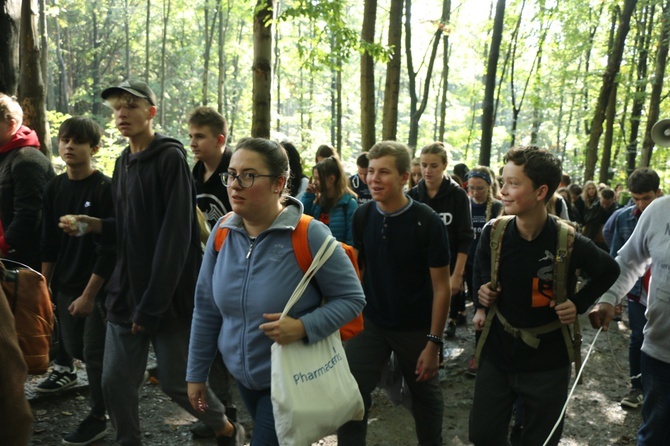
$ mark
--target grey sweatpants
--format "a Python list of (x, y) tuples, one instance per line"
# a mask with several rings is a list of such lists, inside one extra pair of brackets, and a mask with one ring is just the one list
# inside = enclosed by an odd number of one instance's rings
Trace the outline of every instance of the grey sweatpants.
[(225, 409), (222, 404), (208, 388), (207, 396), (208, 408), (202, 413), (197, 412), (192, 408), (188, 399), (185, 377), (190, 329), (186, 328), (163, 332), (151, 335), (144, 333), (132, 334), (130, 327), (108, 322), (104, 357), (102, 382), (104, 397), (111, 420), (116, 432), (116, 443), (125, 446), (141, 446), (141, 435), (139, 419), (139, 402), (138, 391), (147, 363), (150, 342), (153, 346), (158, 366), (158, 380), (161, 386), (161, 390), (187, 411), (215, 430), (223, 429), (225, 422)]

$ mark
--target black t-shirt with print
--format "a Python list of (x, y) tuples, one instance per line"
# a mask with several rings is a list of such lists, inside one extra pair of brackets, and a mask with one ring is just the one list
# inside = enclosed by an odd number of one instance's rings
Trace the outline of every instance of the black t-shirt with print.
[[(499, 279), (501, 290), (498, 300), (498, 308), (510, 324), (518, 328), (538, 327), (555, 321), (557, 317), (555, 310), (548, 305), (553, 298), (553, 264), (557, 243), (558, 229), (557, 224), (552, 218), (548, 218), (540, 234), (532, 241), (524, 240), (518, 232), (515, 218), (508, 223), (503, 238), (499, 270)], [(495, 317), (482, 353), (483, 358), (508, 371), (547, 370), (563, 367), (568, 364), (567, 348), (560, 329), (540, 336), (540, 346), (535, 349), (509, 334)], [(598, 248), (589, 240), (577, 233), (568, 271), (568, 298), (575, 303), (578, 313), (583, 313), (612, 285), (618, 276), (619, 270), (617, 263), (606, 253)], [(491, 258), (490, 245), (491, 224), (484, 228), (477, 254), (474, 277), (475, 291), (490, 281)], [(591, 278), (578, 293), (569, 292), (577, 286), (575, 272), (579, 267)]]

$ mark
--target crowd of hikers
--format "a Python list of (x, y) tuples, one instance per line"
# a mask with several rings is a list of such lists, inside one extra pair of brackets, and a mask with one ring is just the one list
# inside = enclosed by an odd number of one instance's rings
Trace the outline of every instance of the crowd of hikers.
[[(338, 445), (365, 445), (371, 395), (390, 366), (399, 370), (410, 398), (418, 445), (441, 445), (445, 412), (440, 382), (446, 379), (443, 348), (464, 324), (474, 323), (476, 349), (465, 372), (475, 378), (468, 437), (474, 445), (558, 445), (573, 363), (579, 366), (577, 315), (588, 312), (592, 327), (607, 329), (626, 307), (631, 332), (629, 350), (630, 388), (622, 392), (621, 406), (642, 410), (637, 445), (670, 445), (670, 233), (670, 198), (661, 197), (660, 178), (652, 168), (639, 168), (614, 189), (594, 182), (573, 183), (556, 156), (535, 146), (517, 146), (506, 152), (501, 169), (457, 164), (448, 175), (449, 154), (446, 146), (438, 141), (421, 148), (414, 160), (407, 145), (382, 140), (356, 158), (357, 172), (349, 176), (332, 145), (319, 145), (309, 175), (304, 174), (299, 152), (291, 142), (244, 137), (230, 148), (226, 119), (210, 107), (197, 107), (188, 117), (190, 147), (196, 164), (190, 169), (182, 142), (154, 131), (157, 97), (146, 83), (129, 79), (100, 93), (103, 101), (113, 112), (116, 128), (129, 143), (117, 159), (111, 179), (93, 167), (102, 132), (91, 118), (71, 117), (58, 130), (58, 152), (67, 169), (57, 177), (48, 159), (40, 152), (37, 134), (22, 124), (23, 112), (16, 100), (0, 93), (0, 255), (41, 272), (48, 283), (59, 324), (49, 375), (35, 389), (41, 393), (57, 393), (77, 383), (77, 361), (85, 362), (91, 409), (61, 443), (84, 446), (105, 438), (113, 427), (115, 445), (143, 444), (138, 394), (146, 379), (150, 346), (157, 360), (156, 377), (164, 393), (199, 420), (190, 428), (194, 437), (211, 437), (220, 445), (278, 445), (271, 391), (271, 351), (273, 344), (317, 343), (363, 312), (363, 329), (344, 343), (348, 364), (364, 402), (364, 419), (349, 421), (337, 430)], [(16, 395), (16, 385), (27, 378), (9, 306), (0, 298), (0, 352), (4, 365), (0, 384), (2, 445), (26, 445), (30, 441), (32, 414), (24, 395)], [(284, 318), (280, 313), (303, 274), (294, 233), (308, 214), (304, 244), (313, 256), (330, 234), (342, 243), (315, 275), (302, 298)], [(232, 399), (234, 385), (254, 423), (248, 435)], [(353, 246), (359, 271), (346, 253)]]

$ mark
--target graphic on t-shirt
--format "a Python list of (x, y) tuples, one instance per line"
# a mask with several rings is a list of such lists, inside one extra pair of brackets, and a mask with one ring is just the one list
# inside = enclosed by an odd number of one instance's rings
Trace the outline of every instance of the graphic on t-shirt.
[(442, 220), (442, 221), (445, 226), (449, 226), (452, 223), (453, 219), (453, 215), (449, 212), (444, 212), (442, 213), (438, 213), (438, 214)]
[(228, 212), (225, 206), (217, 196), (210, 194), (198, 194), (196, 198), (198, 206), (205, 216), (211, 227), (223, 216)]
[(550, 301), (554, 299), (553, 284), (554, 255), (549, 251), (545, 249), (545, 256), (539, 260), (541, 265), (545, 264), (549, 261), (550, 265), (540, 267), (537, 272), (537, 277), (533, 278), (532, 291), (532, 307), (534, 308), (548, 306)]

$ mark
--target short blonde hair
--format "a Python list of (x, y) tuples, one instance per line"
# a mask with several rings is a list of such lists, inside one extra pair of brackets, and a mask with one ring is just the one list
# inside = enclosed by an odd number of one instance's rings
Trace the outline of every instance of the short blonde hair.
[(13, 120), (20, 126), (23, 121), (23, 111), (21, 107), (15, 98), (8, 96), (4, 94), (0, 93), (0, 120), (5, 121)]

